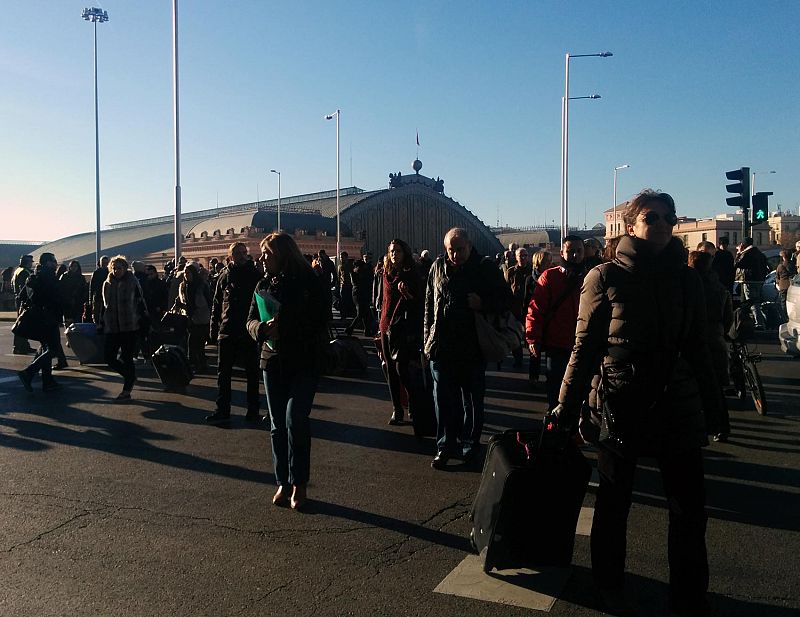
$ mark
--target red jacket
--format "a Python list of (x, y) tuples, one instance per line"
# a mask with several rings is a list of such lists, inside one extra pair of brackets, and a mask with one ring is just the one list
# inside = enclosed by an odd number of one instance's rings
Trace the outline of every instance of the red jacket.
[[(575, 335), (583, 274), (578, 281), (570, 280), (562, 266), (556, 266), (545, 271), (540, 277), (527, 311), (526, 324), (526, 339), (529, 344), (533, 343), (545, 349), (554, 349), (571, 350), (575, 342)], [(560, 299), (569, 285), (573, 290), (561, 302), (555, 311), (551, 314), (550, 307)], [(549, 321), (545, 332), (543, 332), (545, 321)]]

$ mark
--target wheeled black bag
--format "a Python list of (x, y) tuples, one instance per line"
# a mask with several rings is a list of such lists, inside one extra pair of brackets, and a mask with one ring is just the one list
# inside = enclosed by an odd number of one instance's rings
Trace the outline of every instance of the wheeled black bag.
[(470, 536), (473, 547), (480, 555), (484, 570), (549, 566), (568, 566), (572, 560), (577, 522), (591, 473), (591, 466), (571, 440), (546, 421), (552, 429), (542, 428), (530, 432), (507, 431), (491, 438), (480, 484), (470, 515), (473, 526)]
[(159, 323), (153, 325), (150, 332), (149, 336), (151, 343), (151, 349), (157, 347), (164, 345), (177, 345), (187, 350), (188, 318), (184, 315), (177, 313), (168, 312), (163, 317)]
[(97, 364), (105, 364), (104, 356), (105, 336), (101, 333), (97, 331), (97, 326), (93, 323), (74, 323), (65, 329), (65, 336), (70, 348), (74, 353), (78, 359), (81, 365)]
[(368, 358), (367, 353), (360, 341), (356, 337), (350, 336), (339, 336), (330, 342), (325, 351), (326, 356), (325, 360), (326, 368), (325, 373), (331, 375), (340, 375), (349, 370), (362, 372), (367, 369)]
[(152, 354), (152, 361), (155, 369), (162, 383), (168, 390), (179, 391), (184, 390), (191, 380), (193, 375), (186, 353), (182, 347), (174, 345), (162, 345)]

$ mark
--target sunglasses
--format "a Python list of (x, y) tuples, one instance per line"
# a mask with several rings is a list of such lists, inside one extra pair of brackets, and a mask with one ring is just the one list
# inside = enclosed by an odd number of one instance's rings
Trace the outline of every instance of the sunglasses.
[(644, 217), (644, 222), (649, 226), (656, 224), (658, 221), (663, 219), (669, 226), (675, 226), (677, 223), (677, 216), (673, 213), (669, 213), (662, 217), (660, 214), (655, 211), (651, 210)]

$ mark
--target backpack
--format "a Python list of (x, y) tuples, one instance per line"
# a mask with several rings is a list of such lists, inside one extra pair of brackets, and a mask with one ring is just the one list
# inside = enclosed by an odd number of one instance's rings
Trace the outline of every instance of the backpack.
[(741, 306), (733, 311), (733, 322), (727, 336), (732, 340), (736, 340), (745, 341), (749, 339), (753, 336), (755, 323), (750, 310), (750, 306)]

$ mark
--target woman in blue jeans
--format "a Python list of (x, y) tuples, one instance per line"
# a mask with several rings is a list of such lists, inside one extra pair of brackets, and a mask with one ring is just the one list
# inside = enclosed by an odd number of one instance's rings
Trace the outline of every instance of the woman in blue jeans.
[(247, 331), (261, 346), (260, 368), (263, 372), (270, 418), (273, 466), (278, 488), (272, 499), (274, 505), (301, 509), (306, 501), (306, 488), (310, 472), (310, 426), (309, 417), (321, 370), (324, 348), (328, 339), (327, 322), (330, 312), (330, 295), (290, 235), (274, 232), (261, 241), (261, 261), (266, 274), (256, 287), (248, 318)]

